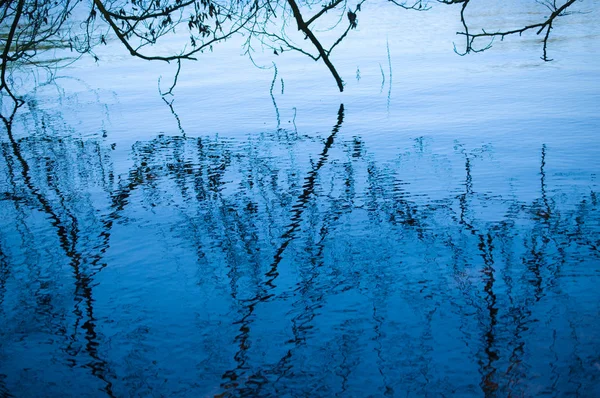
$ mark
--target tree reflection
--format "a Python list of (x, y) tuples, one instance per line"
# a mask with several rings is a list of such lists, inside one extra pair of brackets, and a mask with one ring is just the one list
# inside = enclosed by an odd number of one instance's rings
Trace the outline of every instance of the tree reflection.
[[(36, 257), (40, 257), (35, 248), (37, 237), (31, 233), (27, 220), (33, 209), (43, 214), (51, 224), (60, 247), (67, 258), (73, 274), (75, 303), (72, 312), (75, 317), (72, 334), (69, 336), (64, 325), (55, 324), (54, 318), (64, 317), (52, 305), (54, 297), (51, 287), (52, 281), (46, 279), (48, 275), (42, 275), (41, 269), (33, 269), (35, 263), (30, 265), (33, 271), (27, 284), (38, 285), (34, 294), (36, 298), (35, 310), (39, 322), (49, 322), (46, 326), (53, 330), (63, 342), (62, 350), (72, 357), (75, 357), (80, 349), (79, 328), (84, 330), (84, 349), (91, 359), (84, 365), (90, 368), (93, 375), (97, 377), (105, 384), (104, 391), (112, 397), (111, 384), (106, 378), (107, 364), (99, 355), (94, 313), (91, 280), (80, 247), (81, 230), (79, 226), (80, 219), (85, 217), (76, 214), (83, 204), (84, 198), (79, 197), (74, 200), (67, 198), (74, 196), (68, 187), (75, 185), (69, 165), (56, 166), (60, 161), (70, 157), (68, 153), (77, 153), (79, 158), (85, 159), (89, 149), (82, 141), (71, 146), (60, 138), (52, 139), (44, 135), (16, 140), (13, 132), (14, 114), (10, 119), (2, 118), (8, 139), (6, 144), (12, 151), (3, 150), (3, 154), (12, 192), (21, 194), (29, 198), (24, 206), (18, 201), (14, 201), (16, 227), (21, 235), (21, 242), (27, 249), (29, 260), (36, 261)], [(41, 154), (46, 155), (27, 159), (23, 152), (36, 155)], [(75, 358), (67, 358), (72, 367), (80, 361)], [(8, 242), (16, 237), (8, 236)], [(76, 164), (76, 169), (82, 165)], [(52, 273), (52, 269), (45, 271)]]
[[(1, 146), (0, 210), (5, 220), (0, 233), (0, 315), (10, 327), (1, 331), (3, 344), (18, 344), (20, 339), (30, 340), (37, 348), (20, 347), (22, 353), (46, 352), (61, 369), (57, 378), (75, 374), (109, 396), (130, 392), (170, 394), (185, 386), (187, 393), (232, 396), (329, 395), (368, 392), (388, 395), (447, 391), (488, 395), (533, 395), (552, 385), (574, 394), (594, 377), (589, 354), (597, 343), (580, 337), (591, 332), (590, 305), (577, 312), (573, 286), (598, 271), (598, 193), (573, 193), (549, 189), (547, 166), (552, 153), (545, 145), (540, 149), (538, 198), (526, 200), (477, 191), (477, 168), (484, 164), (483, 149), (468, 150), (457, 145), (458, 188), (435, 200), (420, 192), (418, 168), (438, 162), (420, 138), (414, 148), (385, 163), (370, 150), (367, 138), (343, 133), (344, 107), (340, 105), (336, 123), (326, 138), (303, 136), (279, 129), (236, 140), (219, 137), (160, 136), (132, 145), (127, 171), (116, 174), (110, 145), (102, 138), (83, 139), (72, 133), (38, 127), (50, 119), (36, 108), (20, 119), (4, 119), (5, 138)], [(159, 314), (129, 293), (99, 296), (96, 290), (116, 282), (135, 285), (151, 277), (150, 260), (133, 245), (137, 234), (150, 244), (144, 249), (165, 259), (160, 269), (175, 268), (168, 276), (193, 275), (194, 285), (168, 291), (170, 280), (154, 278), (165, 294), (158, 301), (169, 302), (168, 292), (177, 292), (181, 309), (169, 307), (175, 314)], [(153, 359), (165, 344), (194, 343), (187, 354), (195, 357), (196, 381), (174, 382), (156, 376), (173, 364)], [(17, 369), (0, 365), (0, 394), (26, 391)], [(136, 308), (136, 318), (101, 307), (108, 297), (124, 308)], [(177, 317), (194, 311), (197, 326), (188, 325)], [(106, 274), (120, 268), (125, 261), (136, 273)], [(123, 354), (124, 346), (139, 345), (139, 356)], [(133, 249), (110, 255), (123, 240)], [(166, 317), (165, 325), (146, 326), (151, 318)], [(38, 342), (35, 332), (52, 340), (49, 348)], [(34, 124), (36, 133), (21, 137), (19, 132)], [(167, 327), (174, 343), (159, 339)], [(119, 362), (125, 356), (134, 371)], [(418, 176), (410, 175), (406, 167), (414, 167)], [(156, 336), (144, 344), (142, 335)], [(538, 386), (531, 375), (540, 373)], [(550, 340), (540, 348), (542, 338)]]

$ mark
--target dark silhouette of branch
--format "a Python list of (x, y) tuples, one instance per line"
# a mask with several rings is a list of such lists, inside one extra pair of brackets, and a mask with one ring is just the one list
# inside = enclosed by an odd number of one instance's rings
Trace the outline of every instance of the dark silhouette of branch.
[(404, 1), (400, 2), (396, 0), (387, 0), (389, 1), (397, 6), (407, 10), (424, 11), (430, 10), (431, 6), (428, 5), (426, 0), (425, 1), (421, 0), (416, 0), (413, 2)]
[[(543, 45), (543, 54), (542, 59), (545, 61), (551, 61), (547, 55), (547, 48), (550, 32), (556, 19), (561, 16), (567, 15), (566, 10), (574, 4), (577, 0), (567, 0), (561, 6), (557, 5), (556, 1), (541, 3), (552, 12), (544, 21), (509, 30), (503, 30), (492, 32), (488, 32), (483, 29), (481, 33), (470, 33), (468, 25), (465, 18), (465, 12), (471, 0), (437, 0), (441, 3), (448, 4), (462, 4), (461, 11), (461, 21), (463, 25), (464, 31), (456, 33), (465, 36), (466, 40), (466, 45), (465, 50), (462, 54), (455, 49), (458, 55), (465, 55), (472, 52), (481, 52), (491, 48), (494, 38), (499, 37), (501, 40), (510, 35), (521, 35), (527, 31), (534, 30), (538, 36), (545, 30), (545, 33), (542, 41)], [(476, 39), (486, 37), (492, 40), (483, 47), (475, 47), (474, 43)]]
[(321, 11), (320, 11), (312, 17), (307, 21), (306, 20), (306, 25), (309, 26), (324, 14), (338, 6), (344, 0), (336, 0), (324, 6)]
[(343, 91), (344, 87), (343, 81), (340, 76), (336, 69), (330, 60), (328, 54), (325, 50), (320, 42), (313, 33), (310, 29), (308, 25), (304, 20), (299, 8), (295, 0), (287, 0), (291, 8), (299, 30), (306, 34), (317, 50), (320, 57), (321, 57), (333, 76), (341, 93)]
[[(60, 2), (44, 2), (21, 0), (0, 2), (0, 22), (7, 32), (0, 36), (0, 42), (4, 47), (0, 55), (0, 93), (7, 95), (17, 109), (22, 103), (9, 71), (27, 67), (32, 68), (46, 67), (51, 76), (55, 72), (54, 68), (73, 62), (86, 53), (100, 61), (93, 48), (115, 39), (133, 56), (145, 60), (167, 62), (198, 59), (199, 54), (213, 50), (213, 46), (236, 36), (245, 36), (242, 46), (250, 57), (254, 50), (253, 41), (258, 40), (264, 47), (269, 48), (278, 56), (287, 51), (297, 51), (316, 61), (321, 59), (333, 77), (339, 90), (343, 92), (344, 84), (332, 58), (332, 51), (348, 37), (349, 33), (358, 26), (358, 15), (367, 0), (360, 0), (352, 7), (347, 0), (320, 0), (308, 3), (291, 0), (282, 1), (260, 0), (242, 2), (234, 0), (145, 0), (119, 1), (93, 0), (86, 2), (67, 0)], [(539, 1), (551, 12), (544, 20), (508, 30), (474, 32), (465, 15), (472, 0), (437, 0), (438, 4), (461, 5), (460, 16), (463, 30), (457, 34), (465, 36), (465, 47), (463, 51), (453, 48), (459, 56), (484, 51), (490, 48), (495, 38), (503, 38), (510, 35), (520, 35), (531, 30), (543, 35), (543, 60), (548, 61), (548, 43), (551, 31), (558, 17), (566, 15), (577, 0)], [(432, 7), (426, 0), (388, 0), (387, 4), (404, 10), (427, 11)], [(181, 39), (178, 49), (160, 54), (162, 40), (175, 35), (176, 29), (179, 34), (182, 30), (189, 34), (189, 40)], [(293, 23), (304, 39), (308, 39), (308, 46), (292, 38), (287, 31)], [(39, 59), (39, 55), (46, 51), (62, 51), (60, 57)], [(328, 42), (318, 36), (318, 31), (330, 31)], [(83, 22), (75, 20), (74, 14), (87, 15)], [(490, 40), (479, 46), (479, 41), (485, 38)]]
[[(118, 15), (109, 12), (104, 5), (102, 1), (98, 0), (94, 0), (94, 3), (119, 40), (127, 49), (131, 55), (146, 60), (158, 60), (166, 62), (185, 59), (190, 60), (198, 60), (193, 56), (200, 52), (218, 42), (226, 40), (227, 38), (240, 31), (255, 15), (258, 10), (252, 12), (240, 19), (240, 23), (233, 26), (231, 30), (218, 36), (216, 35), (217, 29), (213, 32), (214, 36), (213, 38), (204, 42), (200, 45), (194, 45), (199, 42), (192, 38), (192, 43), (193, 50), (185, 51), (179, 54), (164, 56), (149, 56), (142, 53), (138, 49), (147, 44), (144, 43), (137, 48), (133, 47), (129, 41), (127, 32), (122, 31), (117, 25), (115, 21), (120, 19)], [(168, 10), (170, 11), (157, 14), (150, 14), (157, 16), (153, 17), (146, 16), (133, 19), (137, 21), (156, 18), (161, 15), (165, 15), (170, 16), (173, 10)], [(155, 37), (152, 42), (156, 42), (157, 37)], [(170, 21), (167, 25), (172, 26)], [(184, 7), (177, 7), (177, 10)]]
[[(6, 73), (9, 62), (9, 53), (15, 37), (16, 32), (23, 10), (25, 0), (19, 0), (16, 9), (14, 18), (7, 36), (2, 54), (2, 61), (0, 79), (0, 93), (3, 89), (12, 98), (15, 103), (15, 110), (23, 101), (16, 98), (9, 86), (6, 79), (7, 79)], [(5, 15), (8, 11), (9, 3), (8, 1), (2, 6), (6, 6)], [(14, 111), (10, 117), (14, 117)]]

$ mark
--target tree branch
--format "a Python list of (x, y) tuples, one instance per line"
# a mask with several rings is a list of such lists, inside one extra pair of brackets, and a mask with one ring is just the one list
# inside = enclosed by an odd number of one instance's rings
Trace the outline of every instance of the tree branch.
[(340, 76), (333, 64), (332, 64), (326, 51), (313, 33), (308, 26), (304, 21), (301, 13), (298, 6), (294, 0), (287, 0), (287, 1), (291, 8), (299, 30), (306, 34), (317, 50), (320, 56), (332, 74), (339, 88), (340, 92), (343, 92), (344, 86), (343, 81)]

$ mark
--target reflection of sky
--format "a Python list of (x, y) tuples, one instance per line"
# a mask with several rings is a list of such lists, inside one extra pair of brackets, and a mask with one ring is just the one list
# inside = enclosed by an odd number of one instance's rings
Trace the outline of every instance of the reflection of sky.
[[(182, 138), (172, 114), (156, 93), (156, 76), (171, 73), (164, 65), (128, 60), (91, 65), (85, 61), (67, 71), (84, 80), (60, 79), (66, 92), (57, 103), (54, 87), (39, 89), (37, 106), (16, 117), (13, 142), (2, 135), (0, 181), (0, 318), (6, 326), (0, 330), (0, 389), (19, 394), (44, 386), (50, 394), (178, 395), (211, 395), (228, 390), (234, 395), (281, 396), (287, 393), (316, 396), (453, 392), (460, 395), (598, 392), (598, 235), (598, 71), (595, 23), (573, 27), (585, 40), (551, 43), (552, 64), (538, 62), (539, 47), (512, 41), (485, 54), (460, 58), (450, 51), (457, 16), (444, 7), (436, 14), (397, 13), (369, 28), (367, 16), (359, 18), (359, 32), (340, 51), (338, 64), (348, 88), (340, 95), (323, 65), (289, 54), (275, 59), (286, 90), (277, 82), (274, 92), (283, 129), (277, 132), (275, 112), (269, 93), (273, 72), (256, 69), (231, 46), (183, 69), (174, 104), (187, 136)], [(376, 29), (387, 29), (397, 24), (398, 34), (388, 33), (393, 70), (391, 97), (385, 40)], [(344, 103), (343, 123), (338, 123), (340, 101)], [(382, 90), (379, 63), (387, 77)], [(353, 79), (359, 66), (362, 80)]]
[[(546, 135), (554, 133), (538, 125), (543, 119), (554, 126), (556, 117), (590, 125), (598, 101), (598, 31), (594, 12), (567, 16), (557, 22), (549, 44), (549, 55), (556, 60), (545, 64), (539, 59), (542, 49), (537, 36), (533, 33), (499, 42), (489, 52), (460, 57), (453, 53), (453, 42), (461, 48), (459, 8), (437, 5), (429, 12), (390, 11), (390, 7), (367, 4), (359, 18), (359, 25), (334, 52), (333, 59), (346, 83), (346, 93), (339, 94), (331, 77), (322, 63), (317, 63), (300, 54), (286, 53), (282, 56), (257, 52), (254, 57), (257, 64), (269, 67), (276, 61), (278, 74), (274, 90), (284, 128), (297, 110), (297, 124), (312, 131), (326, 129), (340, 102), (350, 111), (345, 126), (372, 135), (381, 133), (410, 135), (448, 132), (453, 138), (459, 135), (478, 135), (481, 129), (494, 134), (518, 132), (521, 136), (533, 133), (531, 123), (545, 130)], [(240, 131), (256, 131), (273, 127), (275, 121), (269, 91), (274, 71), (255, 68), (242, 53), (238, 42), (232, 40), (203, 55), (198, 62), (185, 63), (179, 81), (175, 106), (183, 121), (188, 134), (216, 132), (235, 134)], [(88, 57), (77, 64), (68, 73), (81, 77), (91, 86), (119, 93), (117, 110), (125, 110), (114, 127), (119, 137), (132, 136), (129, 126), (136, 125), (143, 131), (177, 132), (168, 109), (157, 95), (157, 78), (162, 75), (162, 87), (168, 87), (176, 66), (131, 59), (125, 50), (117, 46), (99, 46), (97, 51), (101, 61), (97, 67)], [(534, 2), (512, 2), (476, 2), (469, 5), (468, 17), (474, 26), (495, 27), (497, 23), (535, 14), (509, 12), (516, 7), (520, 10), (528, 3), (536, 13), (546, 8)], [(392, 65), (392, 85), (390, 107), (388, 111), (389, 73), (386, 42), (389, 42)], [(577, 10), (588, 11), (595, 7), (594, 2), (584, 1), (577, 5)], [(355, 79), (357, 67), (360, 71), (360, 82)], [(284, 95), (281, 94), (281, 77), (284, 81)], [(325, 42), (330, 32), (322, 32)], [(386, 79), (382, 88), (382, 69)]]

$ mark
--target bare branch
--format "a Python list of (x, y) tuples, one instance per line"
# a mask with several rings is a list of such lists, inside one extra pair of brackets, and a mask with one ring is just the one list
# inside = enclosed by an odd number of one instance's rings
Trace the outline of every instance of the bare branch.
[(336, 69), (330, 60), (328, 54), (319, 41), (304, 21), (301, 13), (297, 4), (294, 0), (287, 0), (293, 12), (293, 14), (298, 26), (298, 30), (299, 30), (306, 34), (307, 36), (316, 48), (319, 53), (320, 57), (321, 57), (333, 76), (339, 88), (340, 92), (343, 92), (344, 86), (343, 81), (340, 76)]
[[(454, 49), (460, 55), (465, 55), (471, 52), (481, 52), (490, 48), (494, 38), (499, 37), (502, 39), (507, 36), (512, 35), (521, 35), (526, 32), (532, 30), (536, 31), (537, 36), (545, 30), (546, 31), (542, 41), (543, 45), (543, 54), (542, 59), (545, 61), (552, 61), (547, 56), (547, 46), (550, 33), (553, 24), (557, 18), (566, 14), (566, 10), (578, 0), (567, 0), (561, 6), (557, 6), (556, 1), (551, 2), (549, 1), (538, 2), (553, 12), (546, 19), (541, 22), (528, 25), (523, 27), (510, 30), (488, 32), (482, 29), (482, 33), (470, 33), (465, 17), (465, 12), (470, 0), (437, 0), (441, 3), (448, 4), (462, 4), (461, 11), (461, 21), (464, 28), (464, 32), (457, 32), (457, 34), (466, 36), (466, 45), (464, 53), (460, 53)], [(476, 39), (485, 37), (490, 38), (490, 42), (485, 46), (477, 48), (473, 45)]]
[(322, 15), (338, 6), (344, 0), (336, 0), (324, 6), (323, 7), (321, 11), (320, 11), (307, 21), (306, 20), (306, 25), (309, 26), (316, 20), (322, 16)]
[(425, 1), (421, 0), (414, 0), (414, 2), (410, 3), (408, 1), (404, 1), (400, 2), (396, 0), (387, 0), (389, 1), (397, 6), (407, 10), (424, 11), (430, 10), (432, 8), (428, 4), (426, 0)]
[[(358, 15), (366, 0), (359, 0), (351, 6), (348, 0), (155, 0), (66, 0), (60, 1), (0, 0), (0, 23), (3, 28), (0, 37), (0, 95), (5, 95), (17, 106), (21, 103), (17, 93), (15, 72), (27, 68), (29, 73), (42, 67), (52, 76), (58, 67), (73, 62), (86, 53), (99, 62), (93, 48), (115, 39), (133, 56), (146, 60), (177, 61), (178, 66), (172, 87), (163, 95), (172, 94), (179, 75), (182, 60), (196, 60), (199, 53), (212, 50), (213, 46), (238, 34), (244, 37), (242, 47), (254, 63), (253, 55), (257, 41), (262, 50), (270, 48), (276, 56), (288, 51), (296, 51), (316, 61), (321, 59), (332, 75), (340, 91), (344, 90), (344, 83), (332, 60), (332, 53), (358, 25)], [(485, 51), (492, 46), (494, 39), (533, 31), (542, 36), (543, 60), (548, 61), (548, 43), (551, 31), (558, 17), (570, 14), (569, 9), (577, 0), (535, 0), (551, 14), (524, 26), (506, 30), (489, 31), (484, 28), (475, 33), (466, 16), (471, 0), (436, 0), (438, 4), (459, 5), (462, 31), (456, 33), (465, 37), (464, 49), (453, 48), (460, 55)], [(386, 4), (406, 10), (425, 11), (431, 8), (428, 0), (388, 0)], [(181, 40), (178, 50), (160, 53), (162, 42), (174, 37)], [(40, 58), (40, 54), (47, 51), (61, 52), (59, 56)], [(88, 15), (82, 22), (72, 18), (76, 7), (76, 15)], [(182, 30), (189, 33), (189, 40), (180, 34)], [(327, 40), (319, 34), (328, 31)]]

